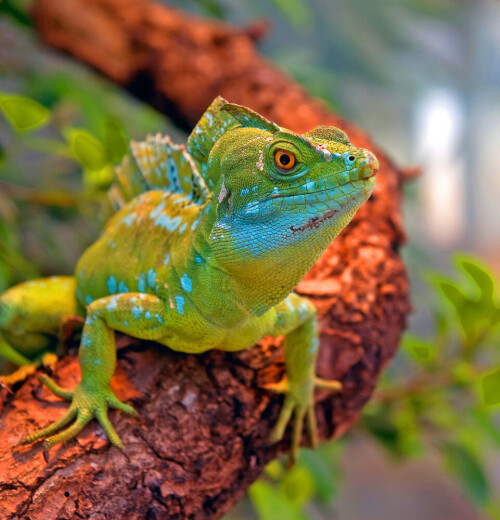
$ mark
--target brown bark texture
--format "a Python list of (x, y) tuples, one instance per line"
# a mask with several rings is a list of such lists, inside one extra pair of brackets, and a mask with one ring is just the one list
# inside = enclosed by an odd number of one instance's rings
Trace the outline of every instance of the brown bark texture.
[[(247, 106), (283, 126), (302, 132), (321, 124), (334, 125), (346, 130), (354, 144), (374, 150), (381, 165), (375, 192), (341, 236), (335, 240), (298, 287), (298, 292), (311, 298), (317, 306), (321, 331), (321, 346), (317, 370), (320, 377), (340, 379), (344, 389), (336, 395), (318, 390), (315, 402), (321, 440), (339, 437), (360, 417), (360, 411), (372, 393), (381, 370), (394, 355), (409, 310), (407, 273), (397, 251), (405, 239), (400, 220), (400, 189), (404, 177), (363, 131), (332, 113), (256, 52), (255, 43), (263, 26), (238, 29), (216, 22), (197, 18), (147, 0), (39, 0), (34, 14), (40, 36), (50, 45), (84, 61), (188, 128), (193, 125), (216, 95)], [(42, 387), (33, 376), (11, 394), (0, 393), (0, 518), (40, 520), (87, 519), (216, 519), (229, 509), (260, 474), (265, 464), (289, 447), (290, 435), (276, 446), (266, 442), (283, 400), (265, 391), (261, 385), (279, 379), (284, 369), (280, 340), (265, 339), (258, 345), (239, 353), (210, 352), (198, 356), (175, 353), (163, 347), (123, 337), (119, 337), (118, 366), (113, 385), (118, 397), (134, 404), (140, 415), (134, 419), (112, 411), (110, 417), (126, 446), (124, 454), (110, 445), (95, 421), (75, 439), (53, 449), (46, 464), (39, 445), (13, 448), (20, 438), (60, 417), (68, 406)], [(77, 358), (70, 355), (58, 362), (54, 378), (64, 386), (72, 387), (80, 380)]]

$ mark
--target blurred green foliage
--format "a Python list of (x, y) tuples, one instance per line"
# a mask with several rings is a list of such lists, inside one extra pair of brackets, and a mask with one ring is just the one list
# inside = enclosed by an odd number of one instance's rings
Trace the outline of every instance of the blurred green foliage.
[(432, 272), (428, 277), (433, 288), (434, 304), (433, 312), (435, 335), (431, 338), (420, 338), (406, 333), (397, 360), (384, 375), (374, 398), (365, 411), (363, 419), (358, 427), (375, 437), (393, 457), (404, 458), (423, 455), (430, 450), (440, 455), (443, 461), (443, 466), (457, 478), (472, 501), (492, 518), (500, 518), (500, 504), (493, 494), (485, 464), (489, 452), (500, 447), (500, 424), (497, 406), (500, 402), (500, 303), (493, 275), (479, 259), (460, 253), (452, 257), (458, 272), (454, 278)]
[(454, 477), (472, 503), (488, 517), (496, 520), (500, 518), (500, 502), (494, 493), (487, 465), (489, 452), (500, 449), (500, 424), (497, 406), (500, 402), (500, 300), (493, 275), (480, 260), (461, 253), (452, 258), (459, 272), (453, 278), (436, 273), (429, 274), (434, 302), (435, 335), (429, 339), (408, 334), (404, 336), (397, 359), (383, 376), (375, 395), (365, 409), (360, 423), (341, 441), (323, 444), (317, 452), (302, 450), (297, 464), (287, 471), (284, 460), (270, 462), (265, 475), (250, 488), (249, 497), (254, 513), (238, 512), (240, 516), (227, 515), (226, 520), (257, 517), (261, 520), (287, 519), (310, 520), (331, 518), (331, 510), (323, 506), (331, 503), (342, 481), (339, 467), (344, 449), (354, 437), (367, 436), (379, 443), (390, 457), (400, 461), (432, 455), (441, 458), (443, 469)]

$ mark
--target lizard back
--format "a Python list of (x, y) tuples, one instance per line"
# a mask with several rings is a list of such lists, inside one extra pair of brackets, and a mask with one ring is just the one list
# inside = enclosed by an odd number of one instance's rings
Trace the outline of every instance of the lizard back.
[(231, 129), (239, 125), (239, 121), (227, 112), (220, 110), (228, 102), (219, 95), (208, 108), (188, 138), (187, 146), (174, 144), (169, 137), (158, 134), (147, 137), (146, 141), (130, 143), (131, 154), (125, 157), (120, 165), (115, 168), (115, 179), (109, 190), (102, 212), (103, 220), (107, 221), (136, 197), (151, 190), (158, 190), (181, 194), (189, 200), (197, 204), (202, 204), (207, 201), (216, 182), (213, 178), (209, 178), (207, 174), (210, 151), (219, 138)]

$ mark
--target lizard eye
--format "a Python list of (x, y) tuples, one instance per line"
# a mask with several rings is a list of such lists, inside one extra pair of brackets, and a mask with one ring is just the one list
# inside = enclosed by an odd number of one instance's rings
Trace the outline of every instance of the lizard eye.
[(279, 168), (284, 170), (288, 170), (292, 169), (296, 162), (295, 154), (287, 150), (281, 149), (276, 151), (274, 157), (275, 163)]

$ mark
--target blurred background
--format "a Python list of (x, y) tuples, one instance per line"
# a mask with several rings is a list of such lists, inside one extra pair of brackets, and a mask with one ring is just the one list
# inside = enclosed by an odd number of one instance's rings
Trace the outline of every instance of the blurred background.
[[(402, 252), (410, 273), (414, 311), (398, 356), (386, 373), (360, 424), (340, 441), (323, 445), (317, 453), (303, 449), (298, 465), (287, 471), (283, 461), (275, 461), (226, 520), (326, 519), (353, 520), (403, 519), (462, 520), (500, 518), (500, 352), (498, 280), (500, 269), (500, 2), (490, 0), (169, 0), (168, 4), (242, 26), (259, 17), (271, 22), (270, 33), (258, 49), (334, 110), (366, 130), (400, 167), (421, 167), (420, 177), (405, 186), (404, 217), (409, 242)], [(0, 4), (0, 103), (14, 93), (34, 101), (30, 109), (41, 121), (30, 131), (20, 131), (19, 122), (0, 113), (0, 291), (22, 280), (42, 275), (71, 273), (81, 252), (93, 241), (99, 229), (99, 201), (112, 176), (112, 161), (124, 155), (129, 138), (141, 139), (146, 133), (161, 131), (181, 142), (187, 137), (173, 123), (90, 70), (44, 47), (36, 38), (29, 16), (30, 0), (3, 0)], [(71, 145), (74, 135), (86, 135), (106, 158), (94, 165), (76, 155)]]

